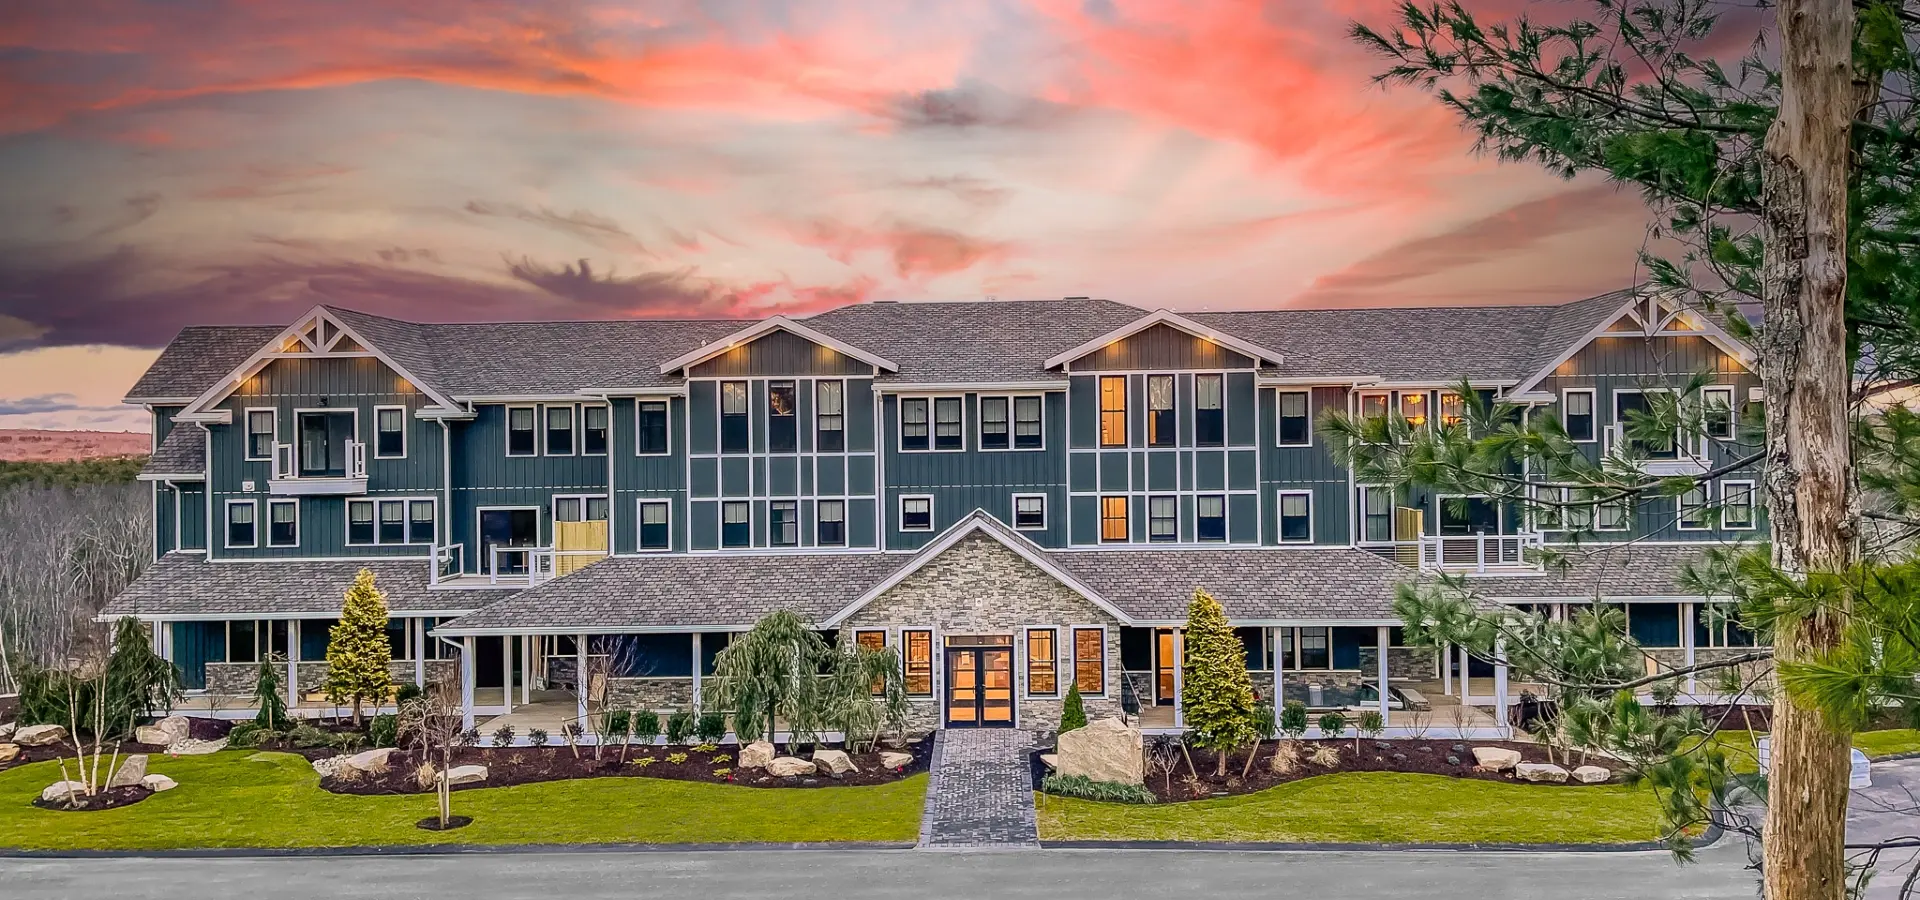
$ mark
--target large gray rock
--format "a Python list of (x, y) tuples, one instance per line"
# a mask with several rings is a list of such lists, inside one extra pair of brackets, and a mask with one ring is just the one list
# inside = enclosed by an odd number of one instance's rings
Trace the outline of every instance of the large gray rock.
[(778, 755), (772, 743), (765, 741), (755, 741), (742, 748), (738, 756), (737, 763), (738, 767), (743, 769), (764, 768)]
[(838, 779), (857, 770), (848, 755), (842, 750), (821, 748), (814, 751), (812, 759), (819, 773)]
[(57, 802), (64, 803), (68, 802), (70, 797), (77, 798), (86, 796), (86, 786), (84, 782), (76, 781), (59, 781), (44, 789), (39, 798), (44, 802)]
[(770, 775), (783, 777), (815, 774), (817, 770), (813, 762), (793, 757), (776, 757), (768, 762), (766, 769)]
[(153, 741), (140, 741), (144, 743), (150, 743), (162, 746), (170, 746), (175, 743), (188, 739), (191, 733), (191, 723), (186, 717), (175, 715), (160, 719), (151, 726), (159, 735), (163, 735), (165, 739)]
[(479, 783), (486, 781), (488, 774), (487, 766), (477, 765), (465, 765), (452, 767), (446, 775), (449, 786)]
[(17, 730), (13, 737), (13, 742), (24, 747), (48, 746), (65, 739), (68, 734), (66, 727), (54, 724), (47, 724), (23, 727)]
[(178, 786), (175, 780), (163, 774), (148, 774), (142, 781), (143, 786), (156, 793), (170, 790)]
[(168, 753), (174, 755), (204, 755), (214, 753), (226, 748), (228, 741), (227, 737), (211, 741), (206, 741), (187, 738), (175, 741), (167, 747)]
[(1065, 776), (1079, 775), (1097, 781), (1136, 785), (1144, 784), (1144, 759), (1142, 733), (1119, 718), (1105, 718), (1094, 721), (1085, 727), (1059, 734), (1057, 750), (1059, 774)]
[(1508, 771), (1521, 763), (1521, 754), (1516, 750), (1493, 747), (1473, 747), (1472, 753), (1479, 768), (1490, 771)]
[(157, 725), (142, 725), (135, 728), (133, 736), (135, 742), (146, 745), (165, 748), (171, 744), (175, 738), (171, 733)]
[(880, 755), (880, 762), (883, 768), (890, 769), (901, 769), (913, 763), (913, 754), (903, 752), (883, 751)]
[(133, 754), (125, 758), (108, 782), (107, 787), (112, 788), (139, 786), (147, 774), (148, 756), (144, 754)]
[(323, 778), (338, 775), (341, 767), (348, 764), (351, 757), (344, 755), (339, 755), (332, 757), (312, 760), (311, 765), (315, 772)]
[(10, 762), (21, 754), (21, 749), (17, 744), (9, 743), (0, 743), (0, 763)]
[(364, 772), (370, 772), (383, 769), (388, 766), (389, 756), (396, 750), (393, 748), (374, 748), (348, 757), (346, 764), (354, 769)]
[(1571, 774), (1574, 779), (1582, 783), (1605, 783), (1610, 779), (1611, 773), (1606, 769), (1598, 766), (1584, 765), (1574, 769)]
[(1515, 769), (1516, 777), (1522, 781), (1545, 783), (1563, 783), (1568, 780), (1569, 774), (1566, 769), (1554, 764), (1526, 763), (1519, 763)]
[(9, 722), (7, 723), (0, 723), (0, 741), (7, 741), (12, 737), (17, 727), (17, 723)]

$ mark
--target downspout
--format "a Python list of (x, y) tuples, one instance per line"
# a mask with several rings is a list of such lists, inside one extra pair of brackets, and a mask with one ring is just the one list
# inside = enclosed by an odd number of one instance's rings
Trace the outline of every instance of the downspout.
[[(442, 450), (442, 461), (443, 465), (441, 519), (437, 533), (440, 537), (437, 543), (441, 546), (451, 546), (450, 525), (452, 521), (451, 492), (451, 431), (447, 420), (443, 417), (438, 420), (443, 433)], [(436, 549), (433, 559), (430, 563), (432, 573), (437, 578), (439, 573), (438, 564), (438, 553)], [(460, 564), (461, 574), (465, 574), (469, 555), (463, 552)]]

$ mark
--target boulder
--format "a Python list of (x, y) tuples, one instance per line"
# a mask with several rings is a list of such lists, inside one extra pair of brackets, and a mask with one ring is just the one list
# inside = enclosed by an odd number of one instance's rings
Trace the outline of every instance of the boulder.
[(819, 773), (838, 779), (849, 773), (858, 771), (846, 753), (842, 750), (830, 749), (816, 749), (813, 754), (813, 761)]
[(172, 789), (177, 786), (177, 781), (163, 774), (148, 774), (142, 781), (143, 786), (156, 793)]
[(739, 768), (747, 769), (754, 768), (765, 768), (777, 755), (774, 745), (766, 741), (755, 741), (742, 748), (738, 756), (737, 763)]
[(80, 797), (86, 795), (86, 783), (78, 781), (59, 781), (51, 785), (42, 791), (40, 798), (43, 802), (52, 802), (65, 803), (69, 801), (69, 797)]
[(190, 737), (191, 729), (191, 722), (185, 716), (170, 716), (161, 719), (150, 725), (136, 728), (134, 737), (137, 742), (154, 746), (166, 747)]
[(1057, 770), (1059, 758), (1057, 754), (1041, 754), (1039, 758), (1042, 763), (1050, 770)]
[(344, 755), (339, 755), (332, 757), (312, 760), (311, 765), (315, 772), (323, 778), (337, 775), (343, 765), (348, 763), (351, 757)]
[(1569, 774), (1566, 769), (1554, 764), (1520, 763), (1515, 768), (1516, 777), (1523, 781), (1545, 783), (1563, 783), (1568, 780)]
[(1117, 717), (1097, 719), (1085, 727), (1060, 734), (1057, 739), (1058, 773), (1063, 776), (1083, 776), (1092, 780), (1132, 785), (1144, 784), (1144, 758), (1141, 732)]
[(0, 743), (0, 763), (4, 763), (12, 761), (20, 755), (21, 749), (17, 744), (7, 743)]
[(1478, 767), (1488, 771), (1504, 771), (1512, 769), (1521, 763), (1521, 753), (1515, 750), (1493, 747), (1473, 747), (1472, 754)]
[(1607, 782), (1611, 776), (1610, 771), (1601, 767), (1590, 765), (1584, 765), (1574, 769), (1571, 774), (1574, 779), (1582, 783), (1594, 784)]
[(478, 765), (464, 765), (451, 768), (447, 773), (447, 779), (450, 786), (479, 783), (486, 781), (488, 777), (488, 770), (486, 766)]
[(885, 751), (880, 754), (880, 761), (883, 768), (890, 769), (899, 769), (911, 765), (913, 758), (912, 753)]
[(148, 756), (144, 754), (134, 754), (126, 757), (107, 783), (107, 787), (112, 788), (128, 787), (140, 785), (147, 774)]
[(12, 737), (17, 727), (17, 723), (9, 722), (0, 724), (0, 741), (6, 741)]
[(357, 770), (368, 772), (385, 768), (388, 764), (388, 757), (395, 752), (394, 748), (375, 748), (348, 757), (346, 764)]
[(50, 745), (65, 739), (68, 733), (65, 727), (52, 724), (26, 726), (17, 730), (13, 737), (13, 742), (24, 747), (33, 747)]
[(135, 742), (146, 745), (165, 748), (173, 742), (174, 736), (169, 732), (156, 725), (142, 725), (135, 728), (133, 736)]
[(172, 755), (204, 755), (214, 753), (226, 748), (229, 741), (225, 738), (212, 741), (206, 741), (187, 738), (175, 741), (166, 748), (168, 753)]
[(814, 774), (817, 770), (814, 763), (794, 757), (776, 757), (768, 762), (766, 769), (770, 775), (782, 777)]

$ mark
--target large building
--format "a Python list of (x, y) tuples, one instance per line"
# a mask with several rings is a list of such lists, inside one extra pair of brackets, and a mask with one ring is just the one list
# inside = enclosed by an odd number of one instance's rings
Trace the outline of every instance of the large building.
[[(1497, 503), (1357, 483), (1318, 432), (1325, 411), (1398, 415), (1421, 427), (1461, 415), (1460, 383), (1558, 419), (1595, 460), (1625, 445), (1625, 415), (1704, 373), (1711, 408), (1730, 412), (1760, 398), (1750, 350), (1713, 324), (1653, 297), (1624, 292), (1556, 306), (1168, 312), (1100, 300), (858, 304), (804, 319), (418, 324), (322, 305), (285, 327), (188, 327), (169, 345), (127, 398), (152, 410), (155, 564), (106, 611), (151, 621), (157, 647), (182, 670), (195, 708), (240, 713), (261, 660), (285, 658), (287, 691), (297, 711), (320, 711), (327, 632), (356, 571), (371, 568), (390, 600), (396, 680), (459, 679), (474, 723), (588, 720), (596, 707), (688, 707), (728, 639), (774, 609), (791, 608), (842, 639), (898, 649), (918, 726), (1055, 727), (1067, 685), (1077, 683), (1093, 714), (1127, 712), (1149, 728), (1178, 728), (1180, 624), (1196, 587), (1218, 596), (1243, 638), (1262, 697), (1386, 711), (1395, 727), (1414, 727), (1442, 706), (1497, 730), (1510, 695), (1503, 668), (1402, 644), (1391, 604), (1396, 586), (1430, 571), (1465, 572), (1487, 598), (1556, 614), (1597, 599), (1626, 606), (1633, 635), (1669, 665), (1744, 642), (1679, 586), (1679, 571), (1708, 544), (1757, 538), (1766, 528), (1751, 472), (1717, 478), (1691, 495), (1602, 508), (1578, 525), (1583, 543), (1622, 545), (1549, 570), (1531, 552), (1571, 535)], [(1719, 441), (1686, 439), (1639, 463), (1670, 474), (1706, 473), (1732, 458)], [(1706, 430), (1733, 437), (1732, 416)]]

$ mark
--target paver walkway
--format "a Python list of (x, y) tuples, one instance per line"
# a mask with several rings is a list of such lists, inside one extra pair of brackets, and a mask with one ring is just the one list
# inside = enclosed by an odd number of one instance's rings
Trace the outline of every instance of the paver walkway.
[(1028, 755), (1033, 746), (1032, 734), (1014, 729), (950, 729), (939, 734), (919, 846), (930, 849), (1038, 847), (1032, 780)]

